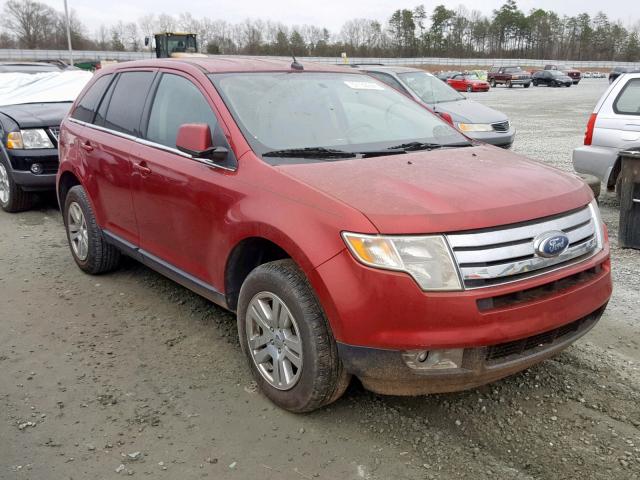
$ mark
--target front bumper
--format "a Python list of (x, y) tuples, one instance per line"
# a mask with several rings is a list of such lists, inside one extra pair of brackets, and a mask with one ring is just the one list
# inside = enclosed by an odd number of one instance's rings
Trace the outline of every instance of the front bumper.
[(594, 175), (607, 185), (616, 161), (619, 155), (619, 150), (615, 148), (595, 146), (590, 146), (582, 146), (573, 150), (572, 157), (573, 166), (576, 172), (586, 174)]
[[(59, 161), (58, 160), (58, 153), (56, 149), (43, 149), (39, 150), (6, 150), (12, 169), (12, 175), (16, 184), (21, 186), (24, 190), (31, 191), (55, 189), (55, 184)], [(32, 173), (31, 166), (36, 163), (40, 164), (42, 168), (42, 173), (38, 174)]]
[(512, 85), (523, 85), (530, 84), (532, 80), (529, 78), (527, 79), (516, 79), (508, 80), (506, 81), (510, 81)]
[(604, 306), (566, 326), (517, 341), (497, 345), (464, 349), (461, 367), (443, 370), (420, 370), (405, 361), (402, 351), (387, 350), (352, 346), (339, 343), (338, 350), (343, 363), (348, 371), (358, 377), (365, 388), (376, 393), (391, 395), (417, 395), (452, 392), (473, 388), (490, 383), (528, 368), (559, 353), (589, 331), (599, 320), (605, 308)]
[(588, 259), (545, 274), (506, 284), (454, 292), (423, 292), (411, 277), (403, 273), (374, 269), (361, 265), (345, 250), (317, 268), (311, 279), (329, 320), (347, 370), (362, 379), (363, 383), (374, 391), (398, 394), (410, 394), (433, 391), (449, 391), (472, 387), (506, 376), (552, 355), (577, 338), (554, 344), (552, 348), (490, 368), (479, 361), (452, 378), (448, 373), (438, 373), (445, 376), (432, 386), (432, 380), (411, 370), (402, 359), (403, 352), (423, 350), (465, 349), (465, 363), (480, 357), (488, 346), (518, 341), (566, 326), (597, 312), (598, 317), (611, 296), (612, 289), (608, 243), (605, 249)]
[(464, 134), (471, 138), (492, 145), (502, 147), (508, 147), (512, 145), (514, 141), (516, 133), (516, 128), (509, 128), (509, 130), (505, 132), (499, 132), (495, 131), (487, 132), (469, 132)]

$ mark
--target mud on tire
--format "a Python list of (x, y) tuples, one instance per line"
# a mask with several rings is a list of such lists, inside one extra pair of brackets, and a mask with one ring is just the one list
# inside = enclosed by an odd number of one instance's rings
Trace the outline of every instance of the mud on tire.
[[(121, 254), (119, 250), (105, 241), (103, 234), (97, 223), (93, 210), (83, 187), (78, 185), (70, 189), (66, 197), (63, 209), (63, 218), (71, 253), (76, 263), (80, 269), (90, 274), (98, 274), (108, 272), (114, 270), (119, 264)], [(80, 207), (86, 223), (87, 243), (87, 251), (86, 258), (80, 258), (72, 246), (72, 242), (69, 223), (69, 214), (72, 205), (76, 205)]]
[[(240, 292), (237, 318), (240, 343), (254, 377), (262, 392), (274, 403), (282, 408), (296, 413), (312, 411), (337, 400), (348, 387), (350, 379), (339, 358), (335, 341), (324, 313), (311, 287), (303, 273), (292, 260), (286, 259), (263, 264), (252, 271), (243, 284)], [(286, 390), (276, 388), (265, 378), (256, 365), (251, 352), (247, 332), (247, 318), (249, 305), (256, 296), (266, 292), (281, 299), (295, 319), (302, 347), (302, 363), (301, 372), (294, 386)]]

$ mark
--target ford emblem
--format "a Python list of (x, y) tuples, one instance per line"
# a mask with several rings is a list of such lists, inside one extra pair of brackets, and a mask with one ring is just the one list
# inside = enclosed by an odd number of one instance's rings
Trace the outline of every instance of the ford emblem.
[(557, 257), (565, 251), (569, 245), (569, 238), (563, 231), (551, 231), (538, 235), (534, 240), (534, 249), (536, 254), (541, 257), (548, 258)]

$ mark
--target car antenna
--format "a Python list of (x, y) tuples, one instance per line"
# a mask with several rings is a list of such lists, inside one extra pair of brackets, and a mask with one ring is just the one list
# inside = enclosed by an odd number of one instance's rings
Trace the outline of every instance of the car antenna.
[(294, 54), (292, 53), (293, 62), (291, 64), (291, 68), (295, 70), (300, 70), (298, 71), (304, 70), (304, 68), (302, 64), (298, 62)]

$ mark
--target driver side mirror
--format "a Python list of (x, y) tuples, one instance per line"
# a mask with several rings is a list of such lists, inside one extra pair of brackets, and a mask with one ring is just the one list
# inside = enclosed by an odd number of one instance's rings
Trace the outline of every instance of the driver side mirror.
[(206, 159), (216, 161), (221, 161), (225, 160), (228, 154), (228, 150), (223, 147), (213, 147), (211, 131), (209, 125), (205, 124), (184, 124), (179, 127), (176, 144), (177, 149), (192, 156), (194, 159)]

